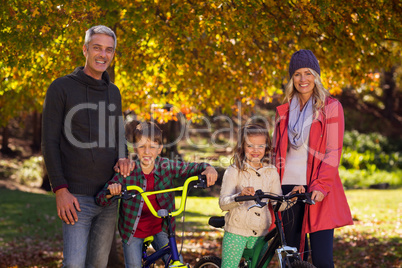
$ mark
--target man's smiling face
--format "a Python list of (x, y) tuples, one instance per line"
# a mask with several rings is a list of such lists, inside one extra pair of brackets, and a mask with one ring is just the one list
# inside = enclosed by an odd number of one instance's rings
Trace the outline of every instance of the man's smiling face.
[(84, 72), (88, 75), (94, 78), (99, 80), (102, 78), (102, 74), (108, 67), (112, 61), (114, 56), (115, 51), (114, 46), (115, 43), (113, 37), (109, 36), (105, 34), (94, 34), (87, 48), (84, 44), (83, 49), (84, 56), (86, 57), (86, 61), (84, 69)]

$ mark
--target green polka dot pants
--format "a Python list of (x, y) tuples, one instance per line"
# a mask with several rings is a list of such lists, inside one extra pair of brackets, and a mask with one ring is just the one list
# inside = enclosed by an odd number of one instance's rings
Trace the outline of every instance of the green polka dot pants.
[(237, 268), (239, 265), (245, 247), (252, 248), (258, 239), (260, 237), (251, 237), (253, 236), (248, 237), (235, 234), (227, 232), (225, 232), (223, 237), (222, 248), (222, 263), (221, 268)]

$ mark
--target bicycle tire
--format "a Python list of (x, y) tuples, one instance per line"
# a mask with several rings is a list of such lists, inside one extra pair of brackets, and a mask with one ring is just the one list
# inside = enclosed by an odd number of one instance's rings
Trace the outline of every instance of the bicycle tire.
[(316, 267), (312, 264), (306, 261), (296, 260), (298, 261), (294, 261), (291, 265), (292, 268), (314, 268)]
[(194, 268), (206, 268), (210, 267), (219, 268), (221, 267), (221, 260), (219, 257), (211, 256), (205, 256), (207, 257), (203, 257), (195, 264)]

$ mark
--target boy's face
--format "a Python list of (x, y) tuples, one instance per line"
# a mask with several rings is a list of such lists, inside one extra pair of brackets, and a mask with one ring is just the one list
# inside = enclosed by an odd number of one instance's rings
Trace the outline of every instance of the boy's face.
[(163, 145), (161, 145), (145, 137), (141, 138), (135, 145), (134, 150), (137, 154), (140, 160), (142, 168), (153, 168), (154, 166), (155, 161), (156, 157), (160, 154), (163, 148)]

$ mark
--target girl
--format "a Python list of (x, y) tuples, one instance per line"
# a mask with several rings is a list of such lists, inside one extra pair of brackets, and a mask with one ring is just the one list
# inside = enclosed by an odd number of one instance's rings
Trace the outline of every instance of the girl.
[[(244, 127), (240, 130), (240, 136), (232, 160), (232, 164), (226, 171), (224, 175), (220, 194), (219, 203), (221, 209), (228, 212), (225, 216), (225, 223), (222, 250), (222, 267), (226, 268), (231, 267), (238, 267), (245, 247), (252, 248), (259, 237), (266, 235), (272, 222), (270, 213), (267, 206), (263, 208), (252, 208), (248, 210), (249, 207), (254, 204), (254, 201), (239, 202), (235, 202), (235, 196), (252, 195), (260, 188), (263, 192), (268, 192), (280, 195), (282, 194), (279, 177), (275, 167), (267, 164), (269, 158), (268, 156), (271, 150), (271, 139), (270, 141), (268, 130), (260, 125), (251, 124)], [(304, 192), (304, 187), (295, 186), (292, 192)], [(285, 202), (279, 210), (285, 210), (287, 205)]]

